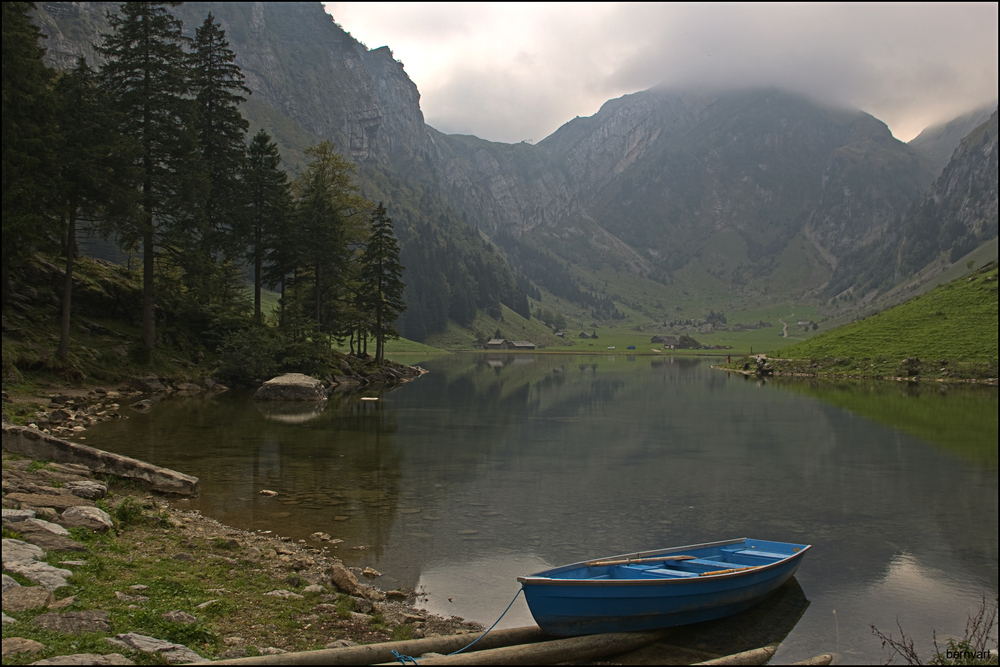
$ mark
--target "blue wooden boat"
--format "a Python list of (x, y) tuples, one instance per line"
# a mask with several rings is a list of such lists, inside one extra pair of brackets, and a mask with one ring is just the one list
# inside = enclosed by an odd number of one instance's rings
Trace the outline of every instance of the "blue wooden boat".
[(627, 554), (572, 564), (518, 578), (535, 622), (548, 634), (566, 636), (657, 629), (721, 618), (743, 611), (761, 600), (793, 576), (810, 545), (740, 538), (730, 540)]

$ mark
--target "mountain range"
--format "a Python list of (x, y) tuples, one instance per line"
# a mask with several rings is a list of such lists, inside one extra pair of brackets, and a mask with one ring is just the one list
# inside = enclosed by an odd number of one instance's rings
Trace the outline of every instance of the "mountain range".
[[(253, 132), (263, 126), (274, 136), (292, 175), (303, 167), (302, 149), (329, 138), (359, 166), (359, 184), (366, 197), (385, 200), (402, 242), (409, 309), (401, 324), (404, 335), (421, 340), (443, 329), (449, 320), (468, 326), (478, 310), (499, 318), (503, 304), (524, 315), (538, 299), (586, 323), (622, 312), (649, 321), (665, 321), (673, 308), (742, 310), (782, 301), (803, 300), (833, 308), (860, 308), (932, 267), (948, 266), (997, 236), (997, 141), (995, 104), (926, 131), (908, 144), (896, 140), (883, 122), (860, 110), (828, 106), (780, 89), (700, 91), (656, 88), (609, 100), (594, 116), (572, 119), (538, 144), (506, 144), (439, 132), (424, 122), (417, 88), (388, 47), (368, 49), (314, 3), (187, 3), (172, 9), (190, 35), (210, 11), (224, 29), (253, 94), (243, 106)], [(115, 3), (37, 3), (36, 20), (47, 36), (48, 62), (65, 69), (81, 54), (98, 63), (94, 46)]]

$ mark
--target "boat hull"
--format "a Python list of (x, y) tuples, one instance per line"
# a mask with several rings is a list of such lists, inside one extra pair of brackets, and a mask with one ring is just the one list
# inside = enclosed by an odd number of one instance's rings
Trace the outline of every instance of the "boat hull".
[(729, 558), (724, 552), (747, 551), (752, 548), (777, 549), (779, 544), (789, 552), (787, 556), (762, 565), (726, 572), (723, 566), (735, 564), (720, 560), (720, 573), (697, 576), (686, 574), (685, 578), (643, 579), (611, 578), (583, 578), (587, 574), (603, 571), (580, 562), (520, 579), (529, 608), (537, 624), (548, 634), (564, 636), (657, 629), (717, 619), (738, 613), (754, 605), (783, 584), (794, 575), (808, 546), (740, 539), (611, 558), (667, 556), (673, 553), (693, 554), (698, 558)]

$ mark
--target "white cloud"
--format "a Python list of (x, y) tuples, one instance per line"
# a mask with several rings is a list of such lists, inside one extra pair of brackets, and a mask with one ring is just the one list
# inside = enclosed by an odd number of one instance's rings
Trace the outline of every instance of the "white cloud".
[(662, 83), (675, 86), (778, 86), (865, 110), (888, 123), (897, 136), (907, 141), (929, 123), (943, 121), (997, 98), (998, 4), (776, 5), (740, 4), (496, 4), (325, 3), (337, 22), (370, 47), (390, 46), (420, 90), (425, 118), (430, 125), (448, 133), (466, 133), (497, 141), (540, 140), (576, 115), (592, 115), (605, 100)]

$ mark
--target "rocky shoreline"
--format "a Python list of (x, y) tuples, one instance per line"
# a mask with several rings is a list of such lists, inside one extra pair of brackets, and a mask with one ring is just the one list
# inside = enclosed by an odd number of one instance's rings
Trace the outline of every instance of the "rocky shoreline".
[[(230, 528), (196, 512), (172, 507), (170, 499), (116, 478), (101, 478), (85, 465), (32, 460), (4, 450), (3, 455), (3, 661), (37, 661), (31, 664), (132, 664), (136, 661), (192, 662), (482, 631), (480, 626), (456, 617), (439, 618), (414, 607), (414, 590), (381, 591), (377, 586), (378, 571), (346, 567), (323, 546)], [(312, 541), (321, 545), (328, 537), (317, 533)], [(86, 653), (73, 649), (86, 644)]]

